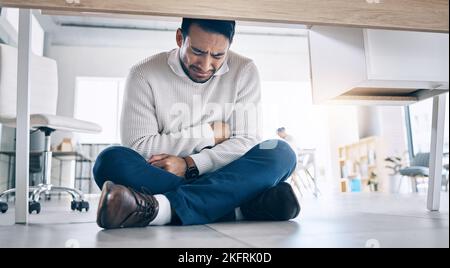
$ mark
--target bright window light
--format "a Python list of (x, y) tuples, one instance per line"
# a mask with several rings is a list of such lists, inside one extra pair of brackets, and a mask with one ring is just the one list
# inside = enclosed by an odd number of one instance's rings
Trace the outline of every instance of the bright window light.
[[(410, 105), (410, 111), (411, 127), (413, 143), (414, 152), (415, 154), (420, 153), (430, 152), (431, 140), (432, 109), (433, 102), (433, 98), (430, 98)], [(446, 101), (446, 109), (444, 135), (444, 152), (449, 152), (449, 122), (448, 118), (449, 114), (449, 95), (447, 92)]]
[(78, 143), (120, 143), (120, 136), (119, 129), (120, 117), (124, 87), (125, 78), (104, 78), (78, 77), (76, 84), (75, 113), (75, 118), (97, 123), (103, 128), (101, 134), (90, 134), (80, 133), (78, 136)]

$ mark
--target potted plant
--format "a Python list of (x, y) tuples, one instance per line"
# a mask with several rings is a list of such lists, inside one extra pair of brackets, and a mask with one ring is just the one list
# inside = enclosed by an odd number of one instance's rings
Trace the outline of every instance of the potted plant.
[(387, 164), (385, 167), (386, 168), (391, 171), (388, 175), (390, 176), (389, 184), (390, 192), (394, 193), (395, 192), (397, 191), (397, 188), (401, 179), (401, 176), (399, 172), (401, 168), (402, 170), (403, 164), (403, 160), (401, 157), (395, 156), (391, 156), (384, 159)]

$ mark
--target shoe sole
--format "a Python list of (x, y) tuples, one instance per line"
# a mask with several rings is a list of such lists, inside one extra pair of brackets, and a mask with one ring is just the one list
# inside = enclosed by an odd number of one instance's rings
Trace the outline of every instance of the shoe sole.
[(111, 186), (112, 188), (113, 183), (109, 181), (107, 181), (103, 184), (102, 189), (102, 191), (99, 202), (101, 209), (98, 210), (97, 220), (97, 224), (101, 227), (106, 229), (109, 227), (104, 224), (104, 220), (103, 220), (105, 212), (107, 209), (107, 201), (109, 196), (110, 190)]
[[(299, 214), (301, 209), (300, 204), (295, 193), (292, 188), (291, 185), (285, 182), (283, 182), (287, 185), (284, 187), (287, 187), (291, 198), (292, 198), (292, 202), (293, 200), (296, 204), (296, 210), (294, 214), (289, 218), (292, 219), (296, 218)], [(289, 220), (288, 218), (287, 220)]]

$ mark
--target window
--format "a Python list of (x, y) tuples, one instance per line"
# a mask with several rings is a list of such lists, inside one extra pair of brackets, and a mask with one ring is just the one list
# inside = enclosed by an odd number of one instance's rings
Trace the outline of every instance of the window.
[[(11, 45), (16, 46), (17, 42), (17, 36), (19, 20), (19, 8), (6, 8), (0, 11), (0, 38), (7, 44)], [(44, 30), (34, 15), (32, 15), (31, 28), (31, 41), (32, 39), (31, 48), (33, 53), (40, 56), (43, 56), (44, 46), (44, 40), (45, 34)]]
[(318, 106), (313, 105), (309, 82), (302, 82), (272, 81), (270, 82), (262, 82), (262, 101), (263, 123), (263, 137), (266, 139), (277, 137), (276, 132), (277, 128), (282, 127), (286, 127), (286, 132), (295, 137), (297, 144), (300, 148), (316, 148), (319, 144), (317, 133), (320, 132), (322, 120), (319, 119), (327, 114), (322, 114), (322, 109)]
[(329, 145), (327, 141), (329, 131), (327, 123), (328, 121), (328, 111), (327, 107), (316, 105), (312, 103), (311, 87), (309, 82), (295, 81), (262, 81), (262, 98), (263, 128), (263, 139), (279, 138), (276, 133), (276, 130), (281, 127), (285, 127), (288, 134), (294, 138), (294, 142), (289, 142), (299, 150), (310, 150), (314, 151), (316, 159), (321, 159), (315, 163), (314, 176), (319, 176), (326, 180), (326, 174), (331, 172), (328, 160), (330, 156)]
[(100, 144), (109, 143), (120, 143), (120, 118), (125, 79), (123, 78), (104, 78), (82, 77), (78, 77), (76, 81), (75, 114), (75, 118), (97, 123), (102, 127), (102, 132), (98, 134), (92, 134), (78, 133), (78, 139), (79, 143), (96, 143)]
[[(410, 116), (412, 139), (413, 152), (416, 154), (422, 152), (430, 152), (431, 140), (432, 112), (433, 98), (430, 98), (423, 101), (410, 105)], [(446, 97), (446, 108), (444, 135), (444, 152), (449, 152), (449, 124), (448, 120), (449, 116), (449, 95), (447, 92)]]

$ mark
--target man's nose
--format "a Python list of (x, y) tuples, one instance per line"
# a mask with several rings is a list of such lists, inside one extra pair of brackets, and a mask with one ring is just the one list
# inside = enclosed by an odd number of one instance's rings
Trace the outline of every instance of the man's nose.
[(211, 61), (210, 56), (206, 56), (201, 59), (199, 67), (200, 67), (202, 72), (208, 72), (211, 68), (210, 69), (211, 63)]

